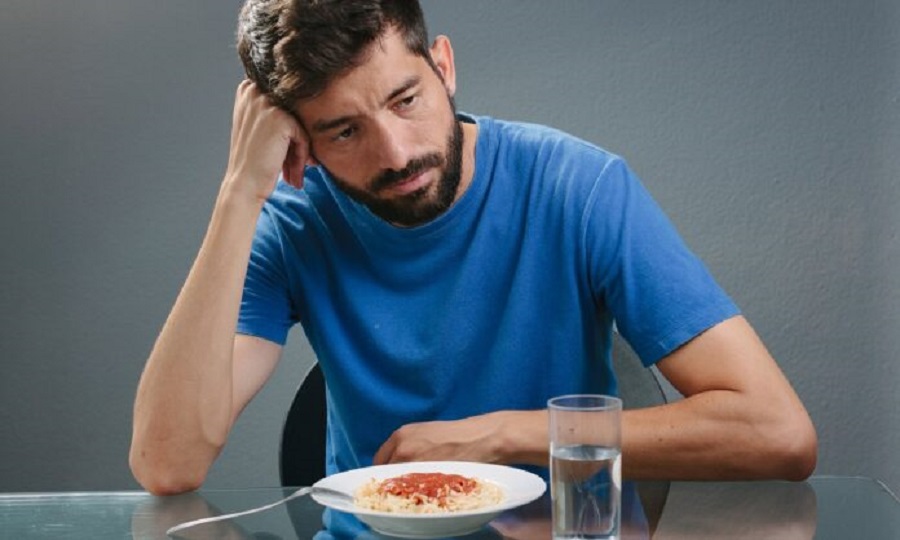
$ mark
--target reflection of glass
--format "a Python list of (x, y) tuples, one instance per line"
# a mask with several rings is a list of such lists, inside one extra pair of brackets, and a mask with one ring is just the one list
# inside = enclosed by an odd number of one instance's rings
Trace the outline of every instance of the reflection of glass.
[[(539, 499), (512, 512), (504, 513), (490, 525), (501, 533), (503, 538), (509, 540), (549, 540), (552, 536), (552, 526), (550, 512), (550, 495), (548, 491)], [(621, 525), (619, 533), (619, 540), (648, 540), (650, 536), (644, 511), (634, 483), (626, 480), (622, 485), (621, 500)]]
[(678, 482), (673, 483), (654, 539), (686, 539), (699, 540), (776, 538), (780, 540), (809, 540), (814, 537), (816, 529), (817, 503), (816, 493), (808, 483), (782, 482), (734, 482), (728, 483)]

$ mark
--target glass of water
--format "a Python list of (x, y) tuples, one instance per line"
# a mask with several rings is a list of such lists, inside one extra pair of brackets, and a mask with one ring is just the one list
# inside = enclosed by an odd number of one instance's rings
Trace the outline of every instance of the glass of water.
[(622, 401), (616, 397), (601, 395), (565, 395), (548, 400), (550, 436), (550, 466), (553, 540), (576, 539), (618, 539), (621, 522), (621, 425)]

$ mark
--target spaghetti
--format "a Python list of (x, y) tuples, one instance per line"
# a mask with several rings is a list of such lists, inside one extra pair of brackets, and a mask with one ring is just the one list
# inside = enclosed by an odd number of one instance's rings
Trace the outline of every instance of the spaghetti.
[(489, 482), (456, 474), (429, 472), (427, 473), (409, 473), (399, 476), (382, 480), (373, 479), (359, 487), (354, 495), (354, 502), (359, 508), (396, 513), (446, 513), (478, 509), (500, 503), (503, 499), (502, 489)]

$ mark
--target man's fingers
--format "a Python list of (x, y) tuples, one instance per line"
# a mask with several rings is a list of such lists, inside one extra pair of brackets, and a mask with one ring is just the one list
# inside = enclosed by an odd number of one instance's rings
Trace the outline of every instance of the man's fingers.
[(283, 171), (283, 175), (288, 183), (298, 189), (302, 188), (305, 166), (310, 165), (312, 160), (309, 142), (308, 138), (296, 118), (290, 117), (293, 124), (293, 131), (286, 155)]
[(283, 177), (288, 184), (298, 189), (302, 188), (303, 183), (305, 160), (305, 152), (301, 149), (302, 143), (290, 142), (283, 166)]
[(269, 196), (281, 171), (282, 179), (297, 189), (302, 189), (305, 167), (310, 159), (309, 140), (295, 116), (279, 107), (254, 83), (244, 79), (237, 87), (231, 139), (231, 152), (229, 158), (229, 171), (240, 177), (255, 183), (260, 196)]
[(373, 465), (389, 464), (393, 455), (396, 445), (395, 437), (391, 436), (379, 449), (375, 454), (373, 458)]

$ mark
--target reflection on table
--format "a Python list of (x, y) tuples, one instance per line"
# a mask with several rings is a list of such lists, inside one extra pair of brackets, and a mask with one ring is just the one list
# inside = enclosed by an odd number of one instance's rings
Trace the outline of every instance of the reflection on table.
[[(646, 538), (652, 528), (652, 539), (772, 538), (785, 539), (825, 539), (836, 538), (900, 539), (900, 501), (878, 482), (867, 478), (818, 477), (802, 483), (772, 482), (673, 482), (658, 524), (647, 523), (632, 489), (630, 503), (623, 498), (623, 538)], [(273, 502), (294, 491), (283, 487), (235, 490), (211, 490), (160, 499), (141, 492), (10, 494), (0, 495), (0, 537), (21, 539), (102, 539), (109, 538), (164, 539), (167, 528), (189, 520), (239, 511)], [(306, 496), (268, 511), (228, 521), (198, 526), (180, 533), (179, 539), (242, 539), (269, 540), (299, 538), (334, 538), (322, 530), (323, 508)], [(502, 515), (480, 531), (464, 538), (468, 540), (500, 539), (546, 539), (550, 537), (549, 496)], [(384, 538), (367, 532), (356, 539)]]
[(815, 537), (817, 526), (817, 498), (815, 489), (808, 483), (747, 483), (708, 483), (680, 484), (671, 492), (654, 538), (665, 539), (686, 539), (709, 540), (725, 538), (744, 539), (757, 539), (764, 538), (790, 540), (809, 540)]

